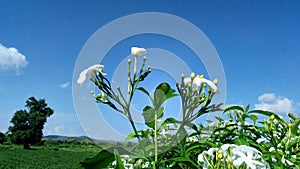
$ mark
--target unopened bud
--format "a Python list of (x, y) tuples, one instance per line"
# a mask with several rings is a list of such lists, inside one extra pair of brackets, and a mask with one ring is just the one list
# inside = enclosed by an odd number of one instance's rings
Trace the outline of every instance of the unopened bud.
[(195, 73), (193, 71), (190, 75), (190, 76), (192, 80), (195, 76)]
[(212, 82), (216, 85), (218, 84), (218, 80), (216, 79)]
[(98, 71), (101, 73), (102, 73), (102, 72), (104, 68), (105, 67), (100, 67)]
[(131, 63), (131, 59), (129, 58), (127, 62), (128, 62), (129, 65)]

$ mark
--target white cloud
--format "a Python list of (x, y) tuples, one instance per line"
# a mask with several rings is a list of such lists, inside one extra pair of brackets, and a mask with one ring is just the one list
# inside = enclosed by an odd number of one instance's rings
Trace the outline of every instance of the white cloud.
[(255, 104), (255, 109), (270, 111), (277, 113), (285, 114), (288, 113), (292, 113), (295, 111), (294, 104), (293, 100), (290, 99), (285, 97), (278, 96), (273, 93), (266, 93), (258, 97), (259, 104)]
[(266, 93), (258, 97), (259, 102), (262, 102), (271, 103), (275, 101), (276, 101), (276, 95), (273, 93)]
[(69, 86), (70, 84), (70, 82), (68, 82), (58, 85), (62, 88), (65, 88)]
[(44, 136), (49, 135), (54, 135), (73, 136), (79, 136), (86, 135), (81, 126), (77, 118), (77, 117), (76, 113), (71, 113), (55, 112), (48, 120), (47, 118), (47, 122), (44, 127), (43, 134)]
[(22, 68), (26, 67), (28, 65), (28, 61), (27, 61), (25, 56), (18, 51), (17, 49), (12, 47), (8, 48), (0, 44), (0, 70), (16, 70), (17, 72)]
[(64, 128), (64, 126), (62, 125), (57, 125), (59, 126), (55, 126), (53, 129), (55, 133), (60, 134), (63, 132)]

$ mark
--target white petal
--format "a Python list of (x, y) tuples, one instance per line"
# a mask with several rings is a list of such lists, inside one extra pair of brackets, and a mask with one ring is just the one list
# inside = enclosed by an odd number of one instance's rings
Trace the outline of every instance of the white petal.
[(97, 70), (101, 68), (103, 69), (104, 67), (104, 65), (96, 64), (94, 65), (93, 65), (86, 69), (81, 72), (78, 79), (77, 78), (77, 83), (81, 85), (81, 84), (85, 82), (86, 78), (86, 73), (87, 75), (88, 71)]
[(84, 84), (84, 82), (86, 79), (86, 75), (88, 71), (86, 68), (85, 70), (81, 72), (78, 79), (77, 78), (77, 83), (81, 85), (83, 82)]
[(214, 156), (216, 151), (219, 149), (216, 148), (211, 148), (207, 151), (205, 151), (207, 155), (212, 156)]
[(206, 83), (212, 88), (214, 92), (218, 92), (216, 91), (218, 90), (216, 85), (211, 81), (203, 78), (203, 80), (202, 81)]
[[(251, 163), (256, 165), (257, 166), (263, 166), (265, 165), (261, 162), (254, 160), (249, 160), (248, 163), (250, 164)], [(247, 163), (247, 165), (248, 165), (248, 164)]]
[(131, 49), (131, 54), (135, 56), (140, 56), (146, 53), (146, 49), (145, 48), (133, 47)]
[(102, 68), (104, 68), (104, 65), (96, 64), (91, 66), (87, 69), (90, 70), (96, 70)]
[(204, 162), (203, 154), (202, 153), (198, 155), (198, 162)]
[(201, 86), (201, 84), (205, 81), (201, 80), (204, 78), (200, 78), (196, 77), (193, 81), (193, 87), (195, 88)]
[(237, 167), (238, 167), (245, 161), (241, 158), (237, 158), (237, 159), (233, 161), (233, 165)]
[(225, 144), (221, 146), (221, 148), (223, 151), (227, 151), (229, 147), (234, 148), (238, 147), (234, 144)]
[(191, 82), (191, 78), (189, 77), (185, 77), (183, 81), (184, 83), (184, 85), (186, 85)]
[(256, 166), (253, 164), (249, 162), (247, 162), (245, 161), (247, 166), (251, 169), (256, 169)]

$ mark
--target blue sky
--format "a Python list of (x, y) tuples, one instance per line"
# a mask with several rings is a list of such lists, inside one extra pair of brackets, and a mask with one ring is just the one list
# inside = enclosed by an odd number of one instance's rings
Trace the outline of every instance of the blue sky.
[[(86, 135), (81, 127), (74, 109), (72, 95), (72, 77), (77, 58), (86, 41), (99, 29), (110, 22), (126, 15), (142, 12), (159, 12), (171, 14), (187, 20), (203, 31), (210, 40), (218, 53), (226, 75), (226, 104), (251, 104), (252, 108), (259, 108), (272, 110), (283, 115), (288, 111), (299, 113), (300, 97), (298, 90), (300, 80), (297, 75), (300, 71), (300, 32), (300, 14), (298, 10), (300, 6), (300, 2), (295, 0), (287, 1), (216, 1), (212, 2), (208, 1), (129, 1), (46, 1), (42, 2), (30, 1), (6, 1), (0, 0), (0, 120), (0, 131), (6, 132), (11, 118), (15, 111), (24, 108), (26, 99), (32, 96), (39, 98), (45, 98), (47, 103), (55, 110), (55, 114), (49, 119), (44, 131), (45, 134), (77, 135)], [(120, 61), (130, 55), (130, 46), (136, 45), (148, 48), (160, 48), (174, 53), (182, 57), (192, 54), (187, 47), (165, 37), (154, 35), (139, 35), (125, 40), (116, 45), (107, 55), (103, 61), (109, 74), (118, 65), (111, 56), (118, 55)], [(198, 67), (193, 65), (193, 71), (200, 73), (205, 70), (200, 62)]]

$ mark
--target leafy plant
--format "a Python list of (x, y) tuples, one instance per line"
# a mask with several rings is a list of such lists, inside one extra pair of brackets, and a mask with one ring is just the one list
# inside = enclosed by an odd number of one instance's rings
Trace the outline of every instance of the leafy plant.
[[(217, 86), (218, 80), (211, 81), (206, 79), (202, 76), (191, 73), (189, 77), (182, 75), (181, 81), (176, 84), (177, 91), (173, 89), (170, 84), (163, 82), (156, 87), (153, 94), (148, 92), (144, 87), (140, 86), (140, 82), (144, 80), (151, 72), (150, 66), (145, 69), (146, 56), (143, 60), (139, 73), (137, 70), (138, 57), (144, 54), (146, 50), (142, 48), (135, 48), (132, 48), (132, 55), (134, 56), (133, 75), (131, 71), (131, 59), (128, 59), (128, 89), (126, 94), (122, 93), (120, 87), (113, 88), (103, 72), (104, 65), (94, 65), (82, 72), (90, 74), (90, 78), (99, 89), (99, 94), (92, 93), (96, 101), (109, 106), (126, 117), (132, 126), (133, 132), (128, 135), (125, 141), (128, 143), (131, 139), (135, 139), (139, 140), (130, 147), (119, 148), (115, 146), (111, 146), (106, 149), (101, 150), (96, 156), (85, 160), (80, 164), (85, 168), (151, 168), (155, 169), (174, 168), (228, 168), (232, 169), (239, 168), (300, 168), (300, 130), (299, 132), (300, 119), (289, 113), (290, 121), (286, 121), (281, 117), (272, 112), (260, 110), (250, 110), (250, 105), (245, 107), (239, 106), (231, 106), (226, 108), (222, 108), (222, 104), (212, 104), (212, 100), (215, 94), (219, 92)], [(130, 110), (130, 106), (136, 90), (143, 93), (149, 98), (150, 103), (143, 108), (143, 115), (145, 122), (146, 129), (138, 130), (135, 126)], [(178, 120), (172, 117), (164, 117), (165, 113), (165, 104), (168, 99), (172, 99), (174, 97), (179, 97), (181, 101), (181, 107), (182, 119)], [(216, 117), (216, 121), (207, 121), (209, 125), (199, 124), (195, 124), (195, 120), (203, 115), (215, 111), (223, 111), (224, 117)], [(80, 78), (78, 82), (83, 82)]]

